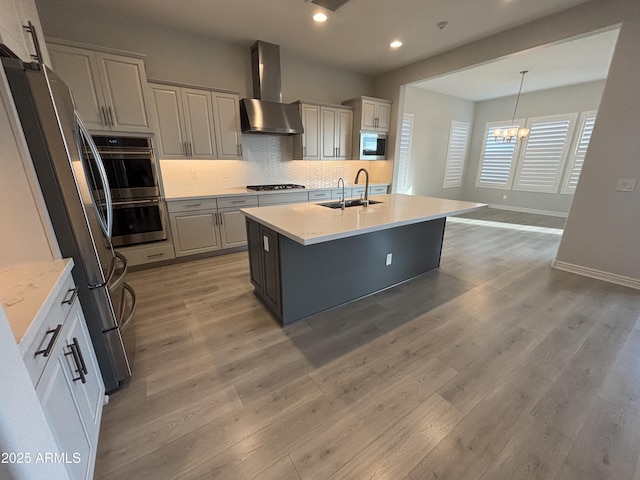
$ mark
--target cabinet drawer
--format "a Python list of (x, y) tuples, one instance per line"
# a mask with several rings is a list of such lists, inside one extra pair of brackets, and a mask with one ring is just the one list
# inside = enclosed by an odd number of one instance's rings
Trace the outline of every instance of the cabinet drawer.
[(308, 193), (306, 192), (283, 193), (269, 194), (264, 194), (259, 197), (259, 206), (282, 204), (286, 204), (308, 202)]
[(235, 207), (240, 208), (258, 205), (258, 199), (257, 195), (249, 195), (245, 196), (239, 196), (225, 197), (217, 198), (217, 204), (218, 208), (226, 208)]
[(313, 191), (309, 192), (309, 201), (312, 202), (316, 201), (329, 200), (332, 198), (332, 194), (330, 189), (326, 189), (328, 190), (323, 190)]
[(132, 250), (127, 250), (124, 252), (128, 261), (128, 265), (131, 266), (146, 264), (175, 258), (174, 246), (170, 243), (166, 243), (162, 245)]
[(380, 195), (387, 194), (387, 186), (385, 185), (378, 185), (374, 186), (370, 186), (369, 191), (370, 195)]
[[(343, 190), (342, 188), (338, 189), (332, 189), (332, 199), (336, 200), (340, 200), (342, 198)], [(352, 189), (350, 188), (345, 188), (344, 190), (344, 194), (345, 198), (350, 198), (352, 195)]]
[(352, 190), (351, 197), (360, 197), (361, 195), (364, 196), (365, 191), (365, 187), (353, 187)]
[(210, 209), (216, 209), (217, 207), (216, 198), (201, 198), (199, 199), (188, 200), (170, 201), (167, 202), (169, 212), (182, 212), (199, 210)]
[(34, 340), (30, 345), (25, 345), (26, 349), (23, 353), (23, 359), (33, 383), (36, 386), (56, 344), (60, 340), (59, 336), (66, 318), (74, 303), (77, 302), (77, 291), (71, 274), (65, 281), (52, 306), (45, 319), (35, 335)]

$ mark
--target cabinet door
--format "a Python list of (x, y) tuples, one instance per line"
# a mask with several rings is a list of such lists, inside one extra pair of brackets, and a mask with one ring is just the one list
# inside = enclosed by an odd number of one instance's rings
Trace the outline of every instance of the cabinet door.
[(197, 211), (197, 212), (181, 214), (171, 214), (172, 233), (174, 237), (174, 244), (176, 251), (176, 256), (182, 256), (212, 251), (220, 249), (220, 243), (219, 234), (217, 226), (217, 211)]
[(60, 453), (67, 456), (66, 466), (70, 479), (81, 480), (92, 478), (92, 462), (88, 459), (95, 458), (95, 447), (83, 425), (80, 414), (76, 407), (74, 399), (74, 381), (79, 382), (73, 355), (65, 355), (70, 352), (66, 347), (66, 342), (60, 339), (52, 351), (50, 359), (44, 371), (36, 389), (37, 394), (59, 448)]
[(245, 217), (240, 211), (236, 210), (234, 211), (223, 211), (219, 212), (220, 225), (222, 248), (227, 248), (246, 245), (247, 241), (246, 234)]
[(262, 247), (264, 259), (263, 268), (264, 266), (264, 280), (263, 299), (269, 308), (281, 318), (281, 285), (280, 270), (279, 253), (278, 234), (275, 232), (261, 225)]
[(146, 85), (146, 76), (142, 60), (104, 53), (96, 53), (96, 57), (99, 75), (108, 112), (109, 122), (114, 130), (136, 132), (150, 132), (150, 126), (147, 114), (146, 103), (143, 89)]
[(241, 135), (239, 105), (239, 99), (237, 95), (212, 92), (212, 96), (214, 112), (216, 138), (217, 144), (218, 154), (217, 158), (226, 159), (242, 159), (241, 143), (240, 141)]
[(337, 141), (337, 158), (346, 159), (350, 159), (351, 157), (352, 136), (353, 114), (352, 110), (338, 110), (337, 115), (336, 135)]
[(250, 219), (245, 219), (246, 225), (247, 238), (249, 246), (249, 255), (250, 277), (251, 281), (255, 288), (256, 292), (261, 298), (263, 297), (264, 283), (264, 276), (262, 248), (262, 239), (260, 231), (260, 225), (256, 222)]
[(374, 130), (376, 127), (376, 112), (377, 102), (372, 101), (368, 100), (362, 100), (362, 115), (361, 128), (364, 129)]
[[(86, 369), (84, 376), (85, 382), (75, 381), (72, 386), (77, 406), (93, 447), (97, 445), (104, 398), (104, 385), (80, 304), (77, 300), (66, 321), (65, 329), (69, 332), (65, 338), (65, 348), (67, 352), (71, 352), (72, 346), (76, 351), (80, 365)], [(67, 355), (73, 365), (73, 353)], [(95, 461), (93, 457), (91, 464)]]
[(182, 100), (180, 94), (180, 88), (162, 85), (152, 85), (151, 90), (155, 108), (157, 124), (159, 143), (161, 153), (160, 158), (166, 158), (173, 159), (186, 158), (186, 143), (182, 120), (183, 116), (182, 107)]
[(191, 158), (212, 159), (217, 158), (217, 154), (214, 130), (214, 122), (213, 113), (211, 107), (211, 94), (207, 91), (203, 90), (182, 88), (181, 89), (187, 147), (187, 155)]
[(376, 126), (377, 124), (377, 130), (387, 132), (389, 131), (390, 113), (391, 105), (386, 103), (379, 103), (377, 106), (377, 116), (376, 114), (377, 121)]
[(54, 44), (48, 46), (53, 69), (68, 86), (71, 90), (76, 107), (88, 129), (108, 129), (107, 111), (105, 109), (105, 102), (100, 85), (95, 53), (88, 50)]
[(336, 127), (337, 123), (337, 109), (329, 108), (321, 107), (322, 131), (322, 148), (321, 155), (323, 159), (329, 159), (336, 158), (337, 154), (337, 131)]
[(304, 131), (302, 137), (303, 159), (320, 159), (321, 154), (320, 149), (320, 107), (312, 105), (301, 105), (301, 114)]

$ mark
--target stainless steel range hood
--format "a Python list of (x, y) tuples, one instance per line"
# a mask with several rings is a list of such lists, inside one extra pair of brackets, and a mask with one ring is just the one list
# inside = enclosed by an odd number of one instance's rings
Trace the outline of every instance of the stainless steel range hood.
[(279, 46), (274, 44), (261, 41), (256, 41), (251, 47), (251, 56), (254, 99), (240, 99), (241, 128), (244, 133), (257, 133), (288, 135), (303, 134), (303, 128), (298, 106), (282, 103)]

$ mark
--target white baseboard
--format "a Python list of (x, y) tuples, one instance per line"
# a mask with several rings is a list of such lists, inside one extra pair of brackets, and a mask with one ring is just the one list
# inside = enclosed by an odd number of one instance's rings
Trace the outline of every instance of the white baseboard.
[(590, 268), (577, 265), (565, 262), (554, 260), (551, 267), (565, 271), (616, 284), (640, 290), (640, 279), (637, 279)]
[(546, 210), (534, 209), (522, 207), (509, 206), (505, 205), (493, 204), (488, 204), (489, 208), (499, 209), (513, 211), (538, 214), (552, 216), (565, 218), (569, 215), (565, 212), (562, 212)]

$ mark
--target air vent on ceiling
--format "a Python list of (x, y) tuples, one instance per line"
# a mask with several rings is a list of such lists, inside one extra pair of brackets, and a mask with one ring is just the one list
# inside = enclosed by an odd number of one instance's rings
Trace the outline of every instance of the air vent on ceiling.
[(335, 12), (343, 7), (354, 0), (310, 0), (310, 3), (314, 4), (331, 11)]

